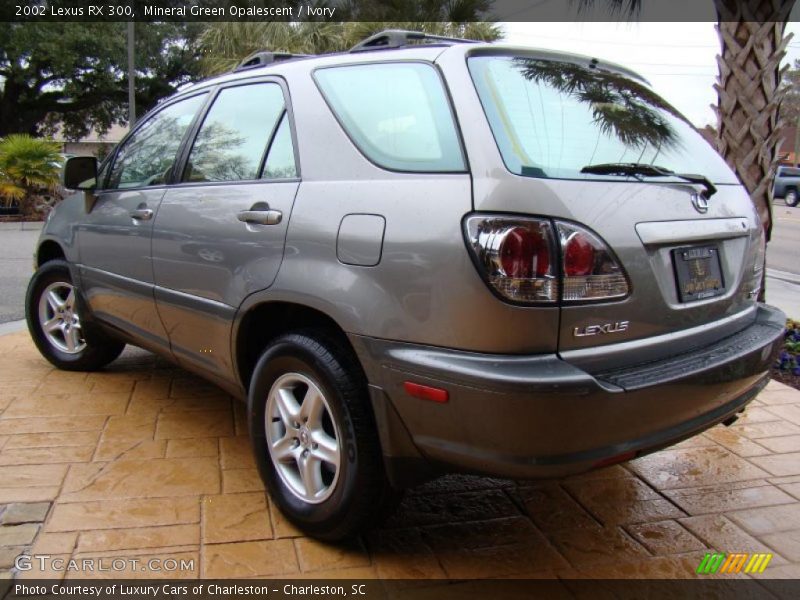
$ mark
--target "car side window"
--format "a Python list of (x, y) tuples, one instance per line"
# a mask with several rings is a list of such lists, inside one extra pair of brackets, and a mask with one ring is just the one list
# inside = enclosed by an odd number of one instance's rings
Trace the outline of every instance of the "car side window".
[(362, 153), (373, 162), (388, 169), (413, 172), (460, 172), (465, 170), (465, 163), (453, 115), (441, 79), (432, 65), (415, 62), (356, 65), (318, 69), (313, 76), (325, 98), (344, 129)]
[(285, 110), (279, 125), (269, 149), (264, 169), (262, 175), (262, 179), (276, 179), (293, 178), (297, 177), (297, 171), (288, 113)]
[(220, 92), (207, 114), (194, 142), (182, 179), (186, 182), (212, 182), (250, 180), (258, 179), (266, 150), (281, 117), (285, 113), (283, 93), (280, 86), (274, 83), (259, 83), (226, 88)]
[(206, 94), (200, 94), (168, 106), (151, 117), (130, 136), (119, 149), (110, 173), (107, 189), (121, 189), (165, 184), (174, 163), (183, 137), (206, 98)]

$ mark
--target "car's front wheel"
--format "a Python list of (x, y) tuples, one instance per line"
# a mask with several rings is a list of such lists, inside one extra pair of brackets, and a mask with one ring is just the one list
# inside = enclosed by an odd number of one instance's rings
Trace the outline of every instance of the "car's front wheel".
[(73, 284), (68, 264), (60, 259), (45, 263), (37, 270), (29, 284), (26, 297), (26, 318), (30, 334), (41, 354), (56, 367), (67, 370), (98, 370), (117, 358), (124, 348), (125, 344), (109, 338), (98, 331), (89, 332), (83, 319), (77, 291)]
[(334, 340), (316, 333), (300, 332), (281, 336), (270, 345), (259, 360), (252, 378), (248, 400), (251, 437), (259, 470), (273, 500), (290, 521), (312, 536), (331, 541), (348, 538), (373, 525), (393, 507), (397, 494), (390, 487), (384, 473), (380, 446), (363, 375), (351, 354)]
[(794, 207), (798, 205), (798, 201), (800, 201), (800, 196), (798, 196), (798, 191), (794, 189), (790, 189), (786, 191), (785, 198), (785, 202), (787, 206)]

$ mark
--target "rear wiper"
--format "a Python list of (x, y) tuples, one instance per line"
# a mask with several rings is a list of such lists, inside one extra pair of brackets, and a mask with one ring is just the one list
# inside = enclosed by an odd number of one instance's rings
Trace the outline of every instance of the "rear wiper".
[(705, 189), (701, 194), (703, 198), (708, 199), (718, 190), (705, 176), (694, 174), (685, 174), (677, 173), (669, 169), (657, 166), (639, 163), (606, 163), (604, 164), (588, 165), (583, 167), (580, 172), (582, 173), (604, 175), (622, 175), (648, 177), (657, 177), (670, 176), (682, 179), (688, 182), (702, 185)]

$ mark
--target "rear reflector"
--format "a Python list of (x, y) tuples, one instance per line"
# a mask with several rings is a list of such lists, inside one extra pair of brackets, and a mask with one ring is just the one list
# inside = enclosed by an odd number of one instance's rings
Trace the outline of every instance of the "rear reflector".
[(410, 396), (425, 400), (428, 400), (441, 403), (446, 403), (449, 399), (449, 394), (447, 390), (431, 387), (407, 381), (404, 384), (404, 389)]

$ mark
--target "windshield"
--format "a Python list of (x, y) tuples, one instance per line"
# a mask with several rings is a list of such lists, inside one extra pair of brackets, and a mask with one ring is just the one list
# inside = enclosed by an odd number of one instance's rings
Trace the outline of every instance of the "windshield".
[[(717, 184), (738, 184), (737, 178), (723, 160), (689, 123), (673, 108), (642, 83), (618, 73), (568, 62), (509, 56), (478, 56), (469, 58), (469, 69), (504, 161), (509, 170), (519, 175), (545, 178), (623, 180), (638, 176), (618, 173), (595, 173), (580, 172), (586, 167), (608, 163), (636, 163), (655, 166), (679, 173), (698, 173)], [(647, 181), (674, 180), (670, 175)]]

